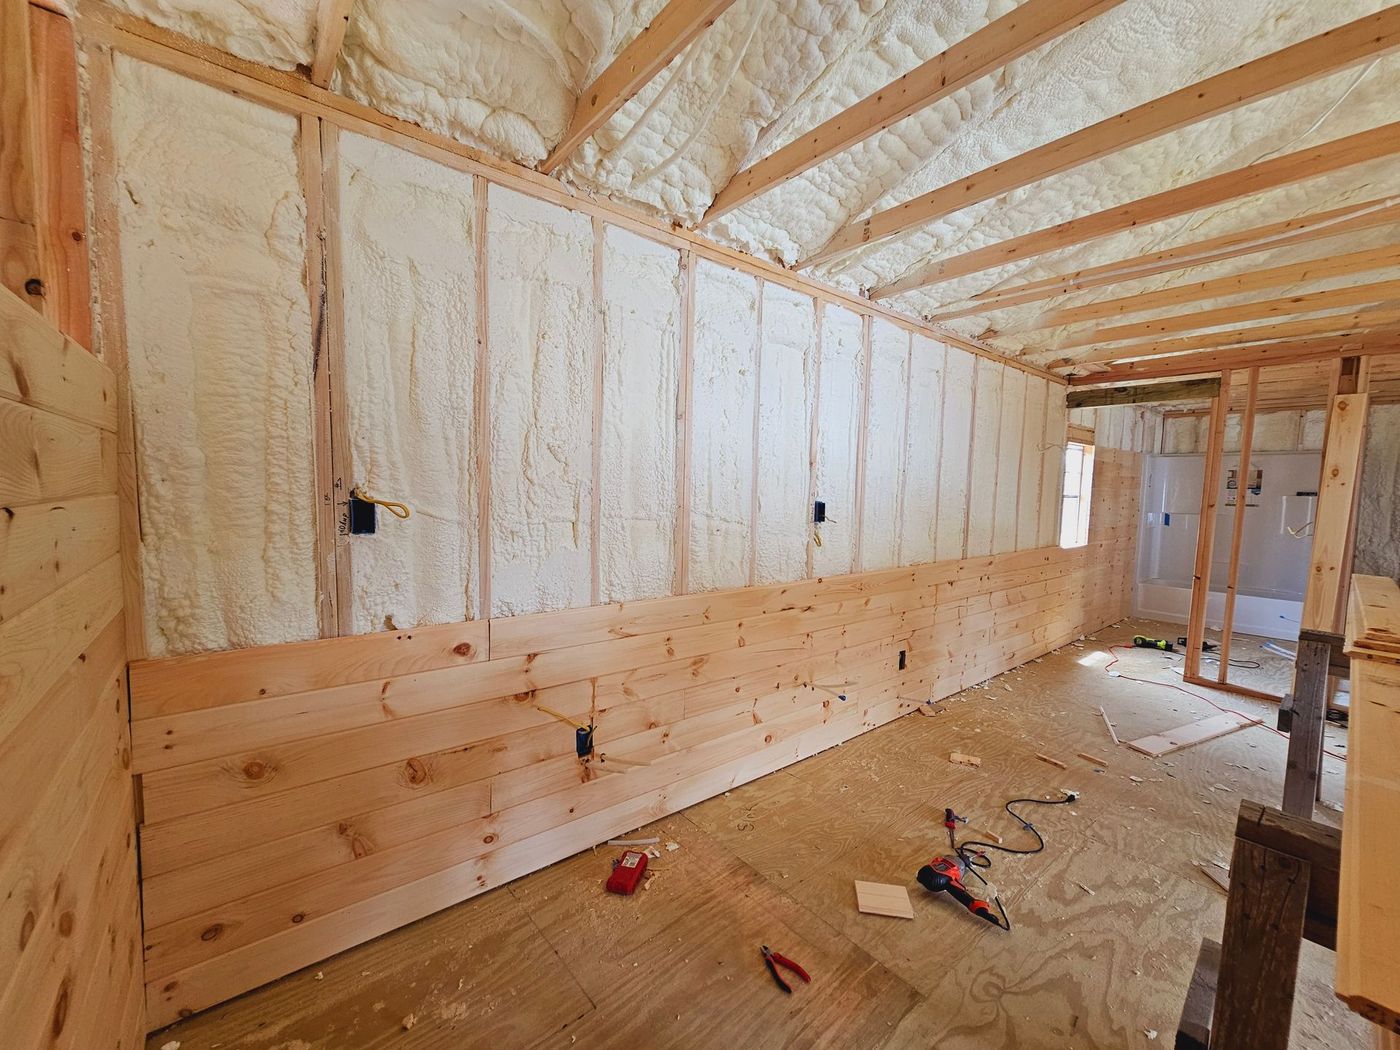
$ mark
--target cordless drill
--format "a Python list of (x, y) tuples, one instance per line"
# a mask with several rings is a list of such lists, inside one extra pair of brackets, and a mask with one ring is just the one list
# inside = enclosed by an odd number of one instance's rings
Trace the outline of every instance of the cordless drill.
[(918, 882), (931, 892), (936, 893), (945, 891), (970, 912), (995, 925), (1001, 926), (1001, 922), (993, 913), (988, 903), (972, 895), (964, 883), (965, 866), (961, 858), (938, 856), (918, 871), (916, 877)]

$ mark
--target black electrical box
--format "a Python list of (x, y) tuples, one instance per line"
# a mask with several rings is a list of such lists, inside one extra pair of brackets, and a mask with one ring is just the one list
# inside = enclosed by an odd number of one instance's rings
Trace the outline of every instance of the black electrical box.
[(818, 500), (814, 502), (814, 514), (813, 519), (814, 523), (822, 523), (826, 521), (826, 505), (824, 501)]
[(376, 505), (372, 502), (362, 499), (353, 493), (349, 499), (348, 526), (350, 535), (369, 535), (375, 533), (377, 524), (376, 515)]

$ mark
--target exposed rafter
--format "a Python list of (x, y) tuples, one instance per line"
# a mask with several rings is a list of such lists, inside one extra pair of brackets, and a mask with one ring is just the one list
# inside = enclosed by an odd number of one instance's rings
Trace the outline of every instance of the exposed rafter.
[(906, 277), (871, 294), (877, 300), (1077, 245), (1115, 233), (1218, 205), (1244, 196), (1270, 190), (1377, 159), (1400, 153), (1400, 122), (1395, 122), (1234, 170), (1050, 227), (927, 264)]
[(1219, 378), (1124, 386), (1112, 386), (1067, 392), (1066, 405), (1069, 410), (1084, 408), (1208, 399), (1220, 394), (1221, 382)]
[(1211, 349), (1269, 340), (1288, 339), (1317, 335), (1331, 335), (1336, 337), (1363, 336), (1373, 329), (1392, 327), (1400, 323), (1400, 308), (1387, 308), (1380, 310), (1368, 310), (1204, 333), (1173, 339), (1129, 344), (1070, 357), (1062, 357), (1042, 366), (1050, 368), (1064, 368), (1105, 361), (1121, 362), (1140, 358), (1205, 349)]
[(1195, 331), (1238, 322), (1281, 318), (1351, 306), (1384, 303), (1400, 299), (1400, 280), (1391, 280), (1233, 305), (1094, 330), (1056, 342), (1053, 349), (1058, 350)]
[(1236, 274), (1078, 306), (1048, 311), (1037, 316), (1032, 323), (1016, 331), (1055, 328), (1105, 318), (1118, 317), (1163, 308), (1207, 301), (1296, 283), (1351, 275), (1400, 265), (1400, 244), (1388, 244), (1375, 248)]
[(1075, 28), (1123, 0), (1027, 0), (1023, 4), (761, 160), (733, 176), (714, 199), (701, 224), (707, 223), (913, 114), (932, 105), (1035, 48)]
[(1269, 342), (1229, 349), (1164, 356), (1117, 364), (1108, 369), (1070, 376), (1070, 386), (1087, 386), (1172, 377), (1259, 366), (1285, 365), (1328, 360), (1362, 353), (1377, 355), (1400, 353), (1400, 328), (1376, 329), (1361, 336), (1333, 338)]
[(653, 20), (580, 95), (575, 111), (563, 138), (538, 169), (547, 174), (552, 173), (627, 102), (733, 4), (734, 0), (671, 0)]
[(799, 265), (809, 266), (824, 262), (867, 244), (877, 242), (1159, 136), (1341, 70), (1400, 47), (1400, 6), (1393, 6), (1106, 119), (843, 228), (826, 245)]
[(311, 82), (320, 87), (328, 87), (330, 83), (344, 40), (354, 0), (320, 0), (317, 13), (315, 51), (310, 73)]
[(1032, 282), (984, 291), (964, 300), (971, 305), (929, 315), (928, 321), (942, 322), (1027, 304), (1062, 295), (1144, 278), (1163, 273), (1220, 262), (1254, 253), (1285, 247), (1400, 221), (1400, 197), (1389, 197), (1324, 211), (1277, 223), (1256, 227)]

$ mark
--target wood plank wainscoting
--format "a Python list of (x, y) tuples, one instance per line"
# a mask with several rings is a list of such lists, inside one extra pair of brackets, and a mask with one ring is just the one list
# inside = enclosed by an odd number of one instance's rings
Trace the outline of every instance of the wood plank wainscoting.
[[(133, 751), (143, 802), (141, 837), (148, 1005), (152, 1026), (168, 1023), (650, 821), (795, 762), (1017, 665), (1126, 615), (1135, 547), (1141, 455), (1104, 448), (1097, 456), (1090, 545), (1072, 550), (1049, 548), (823, 579), (131, 664)], [(596, 725), (596, 753), (581, 761), (568, 720)]]
[(16, 1048), (139, 1048), (145, 1033), (127, 706), (126, 654), (118, 522), (117, 387), (114, 373), (16, 296), (0, 289), (0, 1045)]

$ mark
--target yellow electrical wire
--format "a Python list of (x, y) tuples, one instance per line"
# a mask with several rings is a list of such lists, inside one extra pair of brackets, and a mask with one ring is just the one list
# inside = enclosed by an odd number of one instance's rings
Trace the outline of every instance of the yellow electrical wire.
[(578, 729), (587, 729), (588, 727), (580, 723), (557, 711), (536, 703), (531, 705), (536, 709)]
[(372, 497), (365, 493), (358, 483), (352, 490), (352, 495), (360, 500), (381, 506), (400, 519), (405, 520), (409, 518), (411, 514), (409, 507), (404, 503), (383, 500)]

